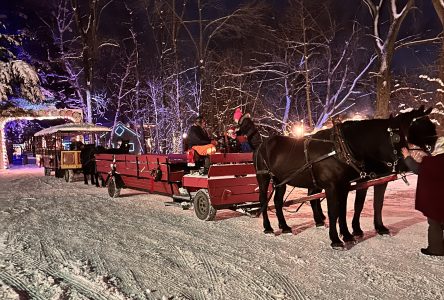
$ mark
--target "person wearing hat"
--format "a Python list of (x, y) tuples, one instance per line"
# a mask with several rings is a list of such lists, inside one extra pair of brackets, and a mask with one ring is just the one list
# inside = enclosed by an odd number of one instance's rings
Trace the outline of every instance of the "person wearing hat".
[(194, 150), (199, 155), (205, 157), (205, 161), (204, 166), (202, 173), (207, 175), (210, 163), (208, 156), (215, 153), (216, 149), (205, 128), (206, 124), (205, 119), (201, 116), (197, 116), (194, 123), (190, 128), (187, 135), (188, 139), (188, 146)]
[[(237, 135), (239, 140), (241, 144), (242, 152), (248, 152), (256, 150), (262, 142), (261, 137), (249, 113), (243, 114), (240, 108), (237, 108), (234, 113), (233, 118), (235, 123), (238, 124)], [(247, 141), (243, 143), (243, 139)]]

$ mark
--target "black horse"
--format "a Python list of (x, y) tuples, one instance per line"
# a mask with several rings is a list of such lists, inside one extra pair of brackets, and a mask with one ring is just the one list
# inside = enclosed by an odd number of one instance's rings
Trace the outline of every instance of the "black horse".
[[(356, 180), (369, 174), (394, 171), (399, 172), (401, 147), (407, 146), (406, 138), (410, 127), (415, 125), (414, 119), (427, 117), (431, 110), (426, 111), (422, 108), (401, 114), (394, 118), (357, 121), (349, 121), (336, 125), (331, 129), (321, 131), (308, 138), (299, 140), (283, 136), (273, 136), (262, 143), (257, 152), (254, 159), (260, 193), (261, 211), (263, 215), (264, 233), (273, 233), (267, 213), (268, 200), (267, 193), (269, 183), (272, 178), (275, 189), (274, 201), (279, 227), (283, 233), (290, 233), (291, 229), (286, 222), (282, 210), (286, 184), (308, 189), (313, 192), (317, 190), (324, 189), (326, 193), (329, 219), (329, 235), (334, 248), (344, 246), (338, 234), (336, 225), (339, 218), (340, 231), (345, 242), (354, 241), (353, 235), (349, 232), (346, 221), (347, 197), (351, 180)], [(324, 217), (318, 201), (312, 201), (316, 223), (323, 222)], [(430, 132), (423, 135), (434, 135)]]
[[(403, 131), (407, 130), (407, 141), (412, 144), (414, 144), (420, 148), (418, 149), (430, 154), (432, 152), (437, 139), (436, 125), (432, 123), (428, 117), (420, 117), (413, 120), (408, 128), (402, 128)], [(381, 235), (389, 234), (390, 230), (383, 224), (382, 215), (383, 202), (385, 193), (388, 183), (374, 186), (374, 200), (373, 204), (374, 212), (374, 227), (377, 233)], [(367, 192), (367, 189), (356, 190), (356, 195), (354, 205), (354, 214), (352, 222), (353, 234), (355, 236), (363, 236), (363, 232), (360, 226), (360, 217), (364, 204)], [(400, 159), (398, 171), (403, 172), (409, 171), (406, 165)], [(427, 115), (431, 110), (431, 109), (425, 112)], [(406, 122), (401, 122), (401, 124), (406, 124)], [(383, 174), (383, 170), (382, 172), (379, 174)]]
[(82, 171), (84, 175), (84, 183), (88, 185), (88, 174), (91, 178), (91, 184), (99, 187), (98, 176), (95, 159), (95, 154), (128, 154), (131, 148), (130, 144), (128, 140), (124, 140), (119, 148), (107, 149), (101, 146), (97, 146), (97, 147), (93, 144), (84, 145), (81, 151), (80, 155), (82, 166)]
[(96, 170), (95, 155), (98, 153), (97, 148), (94, 144), (87, 144), (83, 146), (83, 147), (80, 154), (80, 158), (82, 166), (82, 172), (84, 176), (84, 182), (87, 186), (88, 182), (88, 175), (90, 175), (91, 179), (91, 184), (93, 185), (95, 184), (99, 188), (98, 175)]

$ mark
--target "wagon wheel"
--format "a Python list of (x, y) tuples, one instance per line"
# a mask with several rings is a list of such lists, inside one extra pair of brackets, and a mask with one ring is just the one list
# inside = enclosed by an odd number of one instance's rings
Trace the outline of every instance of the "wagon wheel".
[(74, 171), (72, 170), (65, 170), (64, 177), (65, 181), (68, 182), (73, 182), (74, 175)]
[(44, 170), (44, 175), (46, 176), (50, 176), (51, 174), (51, 169), (45, 167)]
[(109, 181), (108, 188), (108, 192), (110, 197), (115, 198), (119, 197), (121, 190), (121, 188), (118, 188), (116, 182), (115, 177), (111, 177)]
[(217, 210), (212, 206), (210, 202), (210, 198), (206, 189), (200, 189), (196, 194), (193, 199), (194, 209), (197, 217), (202, 220), (209, 221), (214, 220), (216, 213)]

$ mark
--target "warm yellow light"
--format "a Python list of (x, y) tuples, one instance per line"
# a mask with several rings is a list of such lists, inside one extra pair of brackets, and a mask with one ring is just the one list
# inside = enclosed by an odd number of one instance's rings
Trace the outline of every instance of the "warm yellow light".
[(298, 138), (299, 138), (303, 137), (305, 132), (304, 125), (302, 124), (295, 124), (297, 125), (293, 125), (292, 130), (293, 135)]

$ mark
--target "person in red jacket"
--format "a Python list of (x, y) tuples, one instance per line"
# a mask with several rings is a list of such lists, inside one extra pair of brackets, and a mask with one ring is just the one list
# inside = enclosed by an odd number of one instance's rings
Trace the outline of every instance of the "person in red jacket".
[(440, 137), (435, 146), (435, 150), (432, 156), (424, 156), (420, 164), (412, 158), (408, 149), (402, 147), (402, 152), (406, 164), (413, 172), (418, 174), (417, 187), (415, 201), (415, 208), (423, 213), (427, 218), (429, 226), (428, 229), (428, 248), (421, 248), (421, 252), (426, 255), (439, 256), (444, 256), (444, 171), (444, 138)]

